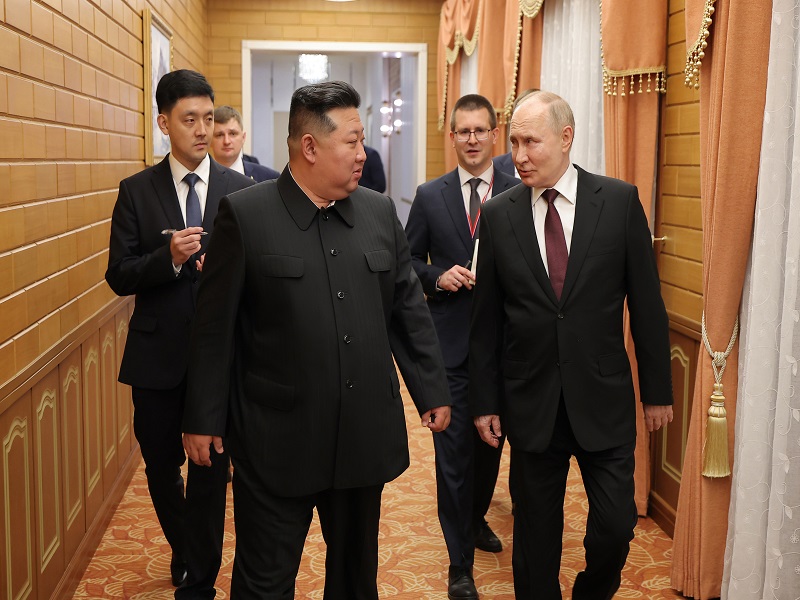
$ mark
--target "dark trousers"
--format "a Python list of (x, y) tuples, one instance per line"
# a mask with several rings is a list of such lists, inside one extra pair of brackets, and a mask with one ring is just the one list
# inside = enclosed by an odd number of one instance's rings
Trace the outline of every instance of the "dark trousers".
[(450, 426), (444, 431), (433, 434), (435, 454), (438, 514), (451, 565), (469, 569), (474, 564), (474, 532), (476, 527), (482, 524), (492, 498), (498, 474), (503, 438), (498, 448), (493, 448), (481, 440), (474, 425), (468, 404), (468, 371), (466, 360), (463, 365), (447, 370), (448, 381), (452, 402)]
[(584, 451), (575, 440), (562, 399), (560, 404), (553, 437), (547, 450), (541, 453), (517, 451), (512, 447), (511, 474), (515, 495), (514, 546), (512, 559), (515, 594), (519, 600), (561, 600), (559, 573), (561, 556), (564, 514), (563, 508), (570, 457), (574, 455), (577, 459), (589, 503), (586, 533), (584, 540), (586, 567), (576, 578), (572, 595), (573, 600), (610, 600), (620, 586), (621, 572), (626, 560), (637, 520), (634, 498), (634, 442), (606, 450), (595, 452)]
[(217, 454), (212, 450), (212, 467), (200, 467), (189, 461), (185, 491), (180, 469), (186, 459), (182, 443), (181, 425), (183, 414), (185, 383), (172, 390), (152, 390), (133, 388), (132, 393), (134, 408), (134, 432), (141, 449), (149, 491), (157, 517), (175, 558), (186, 560), (188, 575), (186, 585), (175, 592), (178, 598), (215, 598), (214, 584), (221, 564), (227, 487), (227, 454)]
[(377, 600), (378, 539), (382, 485), (339, 490), (331, 489), (300, 497), (279, 497), (267, 491), (259, 466), (233, 455), (235, 474), (233, 479), (236, 534), (236, 547), (231, 586), (231, 597), (235, 600), (292, 600), (295, 596), (295, 584), (304, 545), (315, 506), (318, 513), (326, 548), (324, 600)]

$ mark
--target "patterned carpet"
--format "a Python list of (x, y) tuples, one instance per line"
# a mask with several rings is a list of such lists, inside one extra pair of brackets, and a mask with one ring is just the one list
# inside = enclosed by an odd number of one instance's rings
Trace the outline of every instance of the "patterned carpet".
[[(415, 410), (404, 390), (412, 467), (399, 478), (386, 486), (383, 496), (378, 583), (381, 598), (395, 598), (399, 600), (446, 600), (447, 553), (436, 514), (433, 451), (431, 434), (420, 426)], [(85, 599), (122, 598), (140, 600), (173, 598), (169, 580), (170, 550), (155, 518), (147, 491), (143, 465), (140, 465), (77, 589), (74, 598)], [(668, 586), (672, 542), (651, 519), (640, 519), (622, 580), (622, 586), (615, 598), (681, 598)], [(510, 600), (514, 598), (511, 570), (512, 526), (511, 504), (508, 491), (508, 450), (506, 446), (497, 488), (488, 517), (491, 526), (504, 543), (504, 551), (498, 555), (476, 551), (475, 581), (483, 600)], [(573, 464), (568, 483), (561, 579), (565, 599), (570, 597), (572, 583), (583, 565), (583, 536), (588, 505), (577, 470)], [(321, 600), (323, 595), (325, 545), (316, 518), (308, 536), (297, 582), (297, 598)], [(217, 581), (218, 598), (228, 598), (234, 550), (234, 537), (232, 496), (229, 488), (228, 511), (223, 566)]]

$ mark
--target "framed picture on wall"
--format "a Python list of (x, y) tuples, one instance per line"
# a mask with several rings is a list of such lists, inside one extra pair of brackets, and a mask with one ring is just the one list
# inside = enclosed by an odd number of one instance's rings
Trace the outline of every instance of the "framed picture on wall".
[(170, 150), (169, 138), (161, 132), (157, 124), (158, 110), (155, 98), (155, 91), (160, 78), (173, 69), (172, 32), (161, 19), (147, 7), (143, 11), (144, 88), (145, 156), (146, 165), (152, 165), (164, 158)]

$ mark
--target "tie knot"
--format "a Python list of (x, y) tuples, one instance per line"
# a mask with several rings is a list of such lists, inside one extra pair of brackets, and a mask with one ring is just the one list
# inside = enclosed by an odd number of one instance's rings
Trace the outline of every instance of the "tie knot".
[(541, 196), (550, 204), (552, 204), (558, 196), (559, 192), (552, 188), (548, 188), (543, 192)]
[(182, 180), (187, 183), (190, 188), (194, 188), (195, 184), (199, 181), (200, 177), (196, 173), (190, 172)]
[(471, 189), (472, 191), (476, 191), (478, 187), (482, 180), (479, 178), (473, 178), (468, 181), (469, 185), (470, 183)]

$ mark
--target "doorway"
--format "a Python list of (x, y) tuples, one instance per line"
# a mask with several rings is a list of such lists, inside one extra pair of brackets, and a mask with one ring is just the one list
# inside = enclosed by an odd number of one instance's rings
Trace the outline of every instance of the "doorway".
[(386, 194), (393, 198), (401, 223), (405, 224), (416, 187), (426, 179), (427, 89), (427, 44), (400, 44), (242, 40), (242, 114), (247, 135), (245, 153), (257, 155), (262, 162), (280, 171), (288, 159), (285, 140), (290, 98), (294, 90), (310, 81), (301, 77), (300, 54), (324, 55), (327, 72), (322, 74), (323, 79), (347, 81), (359, 91), (362, 100), (360, 112), (368, 145), (376, 149), (382, 157), (387, 178)]

